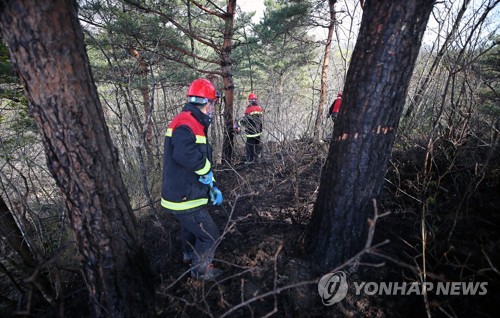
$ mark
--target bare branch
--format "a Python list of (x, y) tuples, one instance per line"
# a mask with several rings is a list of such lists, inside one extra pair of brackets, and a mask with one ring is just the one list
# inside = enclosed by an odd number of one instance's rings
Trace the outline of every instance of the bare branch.
[(204, 6), (197, 1), (193, 0), (189, 0), (189, 1), (202, 10), (210, 14), (218, 17), (224, 20), (226, 17), (224, 11), (211, 1), (207, 1), (219, 9), (220, 11), (224, 12), (223, 14), (222, 14)]

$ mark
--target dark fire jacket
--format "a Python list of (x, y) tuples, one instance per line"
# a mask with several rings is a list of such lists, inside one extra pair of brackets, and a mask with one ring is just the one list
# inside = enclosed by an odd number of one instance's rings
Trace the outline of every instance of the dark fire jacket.
[(239, 120), (239, 125), (245, 127), (245, 134), (247, 138), (253, 138), (258, 137), (262, 135), (262, 116), (263, 112), (261, 107), (257, 105), (249, 105), (245, 111), (245, 116)]
[(161, 205), (170, 212), (175, 213), (186, 212), (190, 210), (207, 204), (209, 200), (209, 193), (210, 189), (208, 185), (203, 184), (198, 181), (199, 177), (206, 174), (211, 170), (212, 152), (212, 147), (208, 144), (206, 136), (208, 128), (210, 124), (210, 117), (203, 113), (198, 107), (193, 104), (188, 103), (183, 107), (183, 111), (174, 118), (168, 127), (165, 138), (163, 168)]

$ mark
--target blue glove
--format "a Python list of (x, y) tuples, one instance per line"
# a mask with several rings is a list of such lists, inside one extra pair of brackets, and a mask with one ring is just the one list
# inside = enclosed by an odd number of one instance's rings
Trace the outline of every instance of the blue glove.
[(223, 197), (221, 191), (216, 187), (212, 187), (210, 193), (210, 198), (213, 203), (213, 205), (219, 205), (222, 203), (223, 199)]
[(202, 176), (200, 176), (198, 180), (203, 184), (209, 185), (212, 189), (213, 185), (213, 173), (214, 172), (210, 171), (208, 173)]

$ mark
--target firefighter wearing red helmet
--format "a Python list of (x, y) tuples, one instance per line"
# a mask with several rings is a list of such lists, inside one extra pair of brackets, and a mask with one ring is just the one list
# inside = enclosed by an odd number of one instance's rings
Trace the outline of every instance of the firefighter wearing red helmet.
[[(248, 96), (248, 101), (249, 103), (245, 111), (245, 116), (238, 121), (239, 126), (245, 127), (246, 145), (246, 159), (245, 163), (248, 164), (260, 159), (261, 153), (261, 146), (262, 124), (262, 116), (263, 112), (261, 107), (258, 104), (258, 99), (256, 93), (250, 93)], [(239, 132), (239, 129), (236, 130)]]
[(334, 122), (337, 117), (340, 109), (342, 98), (342, 92), (339, 92), (337, 98), (334, 100), (329, 109), (327, 117), (331, 117)]
[(210, 201), (215, 205), (220, 205), (222, 201), (222, 193), (216, 186), (212, 170), (212, 149), (207, 140), (207, 133), (216, 99), (216, 90), (210, 81), (200, 78), (193, 81), (190, 85), (187, 92), (187, 101), (182, 110), (170, 123), (165, 136), (164, 149), (161, 206), (179, 221), (181, 227), (180, 231), (184, 262), (191, 263), (191, 276), (198, 279), (207, 280), (214, 280), (222, 274), (222, 270), (214, 268), (212, 264), (215, 252), (215, 244), (220, 235), (217, 227), (208, 211), (207, 206)]

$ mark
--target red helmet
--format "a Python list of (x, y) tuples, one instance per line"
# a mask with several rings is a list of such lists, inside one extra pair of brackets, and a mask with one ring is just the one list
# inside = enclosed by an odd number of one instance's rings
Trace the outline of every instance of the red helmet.
[(248, 96), (248, 100), (257, 100), (257, 95), (253, 93), (250, 93)]
[(204, 98), (212, 100), (216, 100), (216, 90), (212, 83), (206, 79), (202, 78), (198, 78), (191, 83), (189, 87), (186, 95), (187, 97), (191, 97), (191, 96)]

